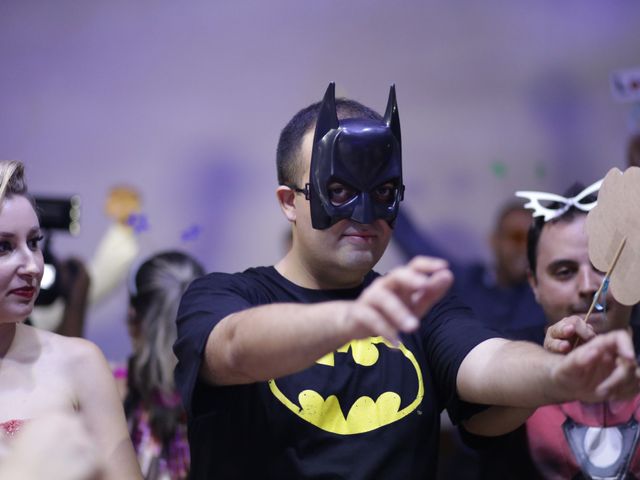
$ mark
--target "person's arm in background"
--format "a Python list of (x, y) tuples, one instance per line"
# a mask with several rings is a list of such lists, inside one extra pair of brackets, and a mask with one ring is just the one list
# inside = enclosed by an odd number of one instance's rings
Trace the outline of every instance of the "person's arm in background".
[(56, 329), (56, 333), (66, 336), (73, 337), (83, 337), (85, 318), (88, 301), (90, 282), (89, 275), (84, 263), (74, 257), (65, 261), (61, 266), (61, 273), (63, 289), (63, 295), (65, 299), (65, 307), (60, 326)]
[(455, 261), (448, 252), (443, 249), (426, 233), (418, 228), (407, 212), (405, 208), (400, 208), (394, 224), (393, 235), (393, 240), (408, 261), (418, 255), (422, 255), (446, 259), (449, 263), (449, 268), (454, 271)]
[(105, 204), (105, 213), (113, 222), (103, 235), (87, 268), (91, 279), (89, 294), (89, 302), (91, 306), (100, 302), (118, 287), (126, 277), (140, 249), (136, 232), (143, 231), (146, 226), (146, 217), (140, 214), (142, 207), (142, 200), (138, 192), (129, 186), (117, 185), (110, 189)]

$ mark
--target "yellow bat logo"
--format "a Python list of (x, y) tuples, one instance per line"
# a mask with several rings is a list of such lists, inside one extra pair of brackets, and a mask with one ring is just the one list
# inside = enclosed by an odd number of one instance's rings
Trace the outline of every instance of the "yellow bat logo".
[[(291, 411), (300, 418), (327, 432), (343, 435), (357, 434), (371, 431), (399, 420), (411, 413), (420, 405), (424, 395), (424, 387), (421, 369), (412, 352), (401, 343), (397, 348), (381, 337), (372, 337), (365, 339), (352, 341), (337, 350), (322, 357), (311, 369), (321, 385), (323, 379), (327, 380), (320, 388), (324, 390), (324, 394), (309, 388), (304, 389), (289, 385), (282, 379), (269, 381), (269, 387), (274, 396)], [(334, 376), (336, 370), (341, 366), (336, 364), (341, 362), (349, 375), (365, 387), (369, 392), (350, 393), (346, 389), (339, 392), (326, 390), (335, 388)], [(411, 394), (407, 390), (407, 371), (410, 373)], [(385, 363), (384, 373), (380, 369), (378, 363)], [(400, 380), (404, 374), (405, 381), (402, 386)]]

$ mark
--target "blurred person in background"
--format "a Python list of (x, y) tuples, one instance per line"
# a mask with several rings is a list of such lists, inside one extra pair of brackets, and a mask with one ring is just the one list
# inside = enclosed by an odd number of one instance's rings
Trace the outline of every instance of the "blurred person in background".
[(192, 280), (204, 274), (202, 266), (187, 254), (176, 251), (168, 251), (154, 255), (146, 260), (131, 275), (129, 285), (130, 299), (128, 319), (128, 327), (132, 342), (133, 352), (129, 362), (127, 388), (124, 404), (132, 440), (145, 480), (181, 480), (187, 478), (189, 467), (189, 451), (186, 428), (186, 414), (174, 385), (173, 372), (177, 360), (172, 350), (176, 337), (176, 317), (180, 298)]
[(453, 253), (441, 248), (429, 234), (419, 230), (407, 213), (400, 209), (394, 230), (393, 239), (408, 260), (417, 255), (427, 255), (446, 259), (454, 276), (453, 290), (473, 309), (476, 318), (486, 326), (502, 331), (527, 327), (544, 325), (544, 315), (533, 296), (527, 282), (526, 236), (531, 220), (531, 213), (522, 207), (521, 202), (508, 202), (499, 210), (490, 239), (490, 243), (493, 254), (492, 265), (481, 262), (462, 262)]

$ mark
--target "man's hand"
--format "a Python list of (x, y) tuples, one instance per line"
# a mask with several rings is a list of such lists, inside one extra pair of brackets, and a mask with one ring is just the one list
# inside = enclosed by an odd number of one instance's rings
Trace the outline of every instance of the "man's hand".
[(358, 299), (349, 305), (344, 320), (350, 338), (354, 339), (372, 336), (381, 336), (397, 345), (399, 332), (412, 332), (418, 328), (420, 319), (437, 301), (441, 299), (453, 283), (453, 276), (446, 261), (430, 257), (418, 256), (406, 265), (392, 270), (386, 275), (378, 278), (362, 293)]
[(577, 345), (587, 342), (596, 336), (591, 325), (587, 324), (580, 316), (569, 316), (552, 325), (547, 329), (544, 341), (544, 348), (551, 352), (564, 354), (569, 352)]
[(595, 402), (605, 400), (616, 400), (629, 398), (640, 392), (640, 376), (633, 346), (630, 336), (626, 331), (615, 331), (599, 335), (572, 351), (564, 357), (553, 367), (551, 372), (553, 381), (563, 396), (557, 401), (574, 400), (579, 400), (587, 402)]

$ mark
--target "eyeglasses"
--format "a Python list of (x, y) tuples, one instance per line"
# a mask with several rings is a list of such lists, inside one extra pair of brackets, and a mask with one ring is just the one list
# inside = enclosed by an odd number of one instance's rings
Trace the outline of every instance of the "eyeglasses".
[[(331, 204), (338, 207), (346, 204), (359, 195), (360, 191), (346, 184), (339, 182), (333, 182), (328, 185), (327, 190)], [(374, 201), (381, 204), (392, 204), (398, 196), (399, 189), (394, 182), (386, 182), (374, 188), (370, 194)], [(310, 191), (308, 182), (303, 189), (295, 185), (285, 185), (297, 193), (304, 194), (306, 199), (309, 200)]]
[(309, 191), (310, 193), (309, 187), (309, 183), (305, 184), (304, 189), (298, 187), (298, 186), (291, 184), (285, 184), (288, 188), (292, 189), (294, 192), (304, 194), (306, 200), (310, 200)]

